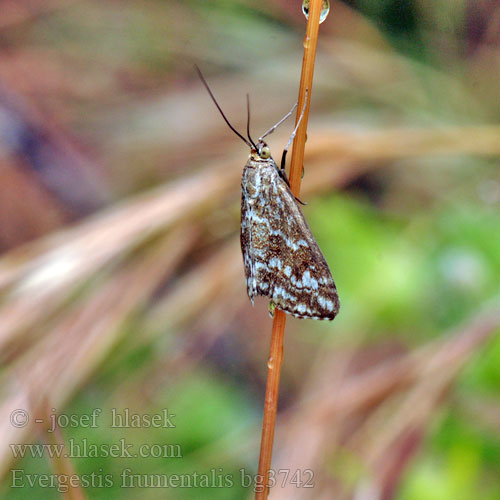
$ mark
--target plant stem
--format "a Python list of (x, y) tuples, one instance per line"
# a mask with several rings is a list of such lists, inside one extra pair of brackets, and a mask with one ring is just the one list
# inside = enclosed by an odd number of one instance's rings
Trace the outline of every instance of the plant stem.
[[(283, 354), (284, 333), (286, 321), (286, 314), (276, 308), (273, 322), (266, 389), (258, 472), (255, 488), (256, 493), (255, 500), (265, 500), (269, 493), (269, 471), (271, 467), (272, 451), (277, 410), (280, 377)], [(310, 5), (309, 16), (304, 43), (304, 51), (303, 62), (297, 109), (296, 123), (303, 108), (307, 90), (308, 101), (304, 116), (293, 143), (289, 180), (293, 194), (298, 197), (301, 183), (310, 98), (311, 95), (320, 16), (322, 4), (322, 0), (311, 0)]]
[(277, 309), (275, 309), (271, 339), (270, 354), (268, 360), (268, 370), (265, 399), (260, 452), (258, 473), (255, 486), (256, 495), (255, 500), (266, 500), (269, 491), (268, 480), (269, 471), (271, 464), (272, 452), (278, 399), (280, 375), (283, 356), (283, 344), (286, 319), (285, 313)]
[[(309, 17), (304, 42), (304, 52), (297, 110), (303, 109), (307, 88), (308, 101), (302, 121), (294, 140), (291, 159), (289, 179), (292, 191), (298, 198), (302, 176), (307, 127), (308, 123), (309, 109), (311, 100), (314, 70), (320, 18), (322, 4), (322, 0), (311, 0), (310, 5)], [(300, 114), (300, 112), (297, 112), (296, 123)]]

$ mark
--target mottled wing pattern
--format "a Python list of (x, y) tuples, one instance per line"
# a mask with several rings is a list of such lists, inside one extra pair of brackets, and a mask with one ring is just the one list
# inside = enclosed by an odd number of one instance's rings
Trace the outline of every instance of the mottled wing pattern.
[(251, 157), (243, 170), (242, 184), (241, 241), (249, 297), (253, 301), (256, 295), (268, 296), (278, 308), (300, 318), (323, 319), (333, 320), (339, 309), (339, 301), (335, 284), (325, 259), (312, 234), (300, 208), (288, 186), (278, 173), (278, 168), (272, 159), (263, 160)]

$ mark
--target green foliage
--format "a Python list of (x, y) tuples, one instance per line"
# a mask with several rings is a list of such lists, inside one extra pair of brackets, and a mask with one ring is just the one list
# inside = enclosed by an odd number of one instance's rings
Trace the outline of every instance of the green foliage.
[[(156, 498), (156, 491), (168, 492), (169, 498), (206, 498), (208, 492), (222, 499), (245, 498), (246, 490), (241, 486), (240, 469), (245, 469), (246, 474), (254, 473), (242, 456), (240, 463), (220, 455), (224, 447), (236, 444), (241, 432), (257, 424), (255, 412), (239, 390), (213, 374), (199, 371), (168, 385), (163, 394), (157, 394), (154, 405), (128, 398), (106, 401), (104, 397), (78, 398), (63, 414), (79, 416), (90, 414), (94, 408), (100, 408), (95, 427), (80, 425), (63, 429), (64, 437), (78, 476), (90, 478), (93, 472), (97, 478), (86, 490), (90, 498), (105, 499), (119, 496), (124, 499), (136, 498), (139, 490), (142, 498)], [(11, 488), (9, 493), (19, 498), (43, 497), (51, 500), (61, 497), (56, 488), (39, 487), (26, 489), (26, 478), (22, 478), (25, 488)], [(16, 467), (26, 474), (54, 474), (45, 458), (22, 459)], [(133, 415), (150, 416), (159, 415), (154, 427), (144, 419), (140, 420), (142, 427), (137, 427)], [(164, 487), (164, 481), (175, 481), (175, 474), (180, 477), (178, 484), (186, 484), (190, 487)], [(224, 446), (213, 444), (222, 442)], [(104, 476), (110, 478), (105, 483)], [(147, 488), (138, 487), (150, 484)]]
[(492, 499), (496, 498), (500, 487), (500, 480), (498, 476), (498, 457), (500, 453), (500, 440), (492, 432), (486, 432), (479, 426), (449, 412), (442, 420), (431, 439), (435, 454), (431, 456), (420, 456), (407, 474), (405, 483), (399, 498), (403, 500), (450, 500), (458, 498), (462, 500), (473, 500), (477, 498)]

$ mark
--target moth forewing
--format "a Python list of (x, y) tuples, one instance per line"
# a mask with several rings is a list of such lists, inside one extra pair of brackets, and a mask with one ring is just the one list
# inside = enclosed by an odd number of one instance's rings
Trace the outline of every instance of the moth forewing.
[(242, 178), (241, 229), (241, 242), (247, 285), (247, 291), (252, 303), (256, 295), (268, 296), (273, 304), (271, 311), (276, 307), (299, 318), (326, 319), (334, 319), (339, 309), (339, 300), (334, 282), (325, 259), (311, 232), (302, 212), (289, 187), (280, 174), (277, 166), (272, 157), (261, 159), (257, 152), (252, 152), (244, 168)]

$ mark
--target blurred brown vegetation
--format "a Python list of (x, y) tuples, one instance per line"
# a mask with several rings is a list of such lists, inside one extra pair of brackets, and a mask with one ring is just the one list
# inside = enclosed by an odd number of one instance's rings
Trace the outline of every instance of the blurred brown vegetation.
[[(290, 108), (298, 88), (304, 20), (296, 1), (237, 2), (0, 0), (0, 294), (1, 395), (0, 410), (0, 470), (8, 487), (13, 458), (9, 445), (41, 438), (35, 424), (16, 429), (8, 423), (11, 410), (24, 407), (31, 415), (46, 415), (47, 405), (58, 410), (97, 406), (149, 408), (166, 404), (194, 375), (235, 386), (254, 414), (220, 418), (228, 423), (223, 436), (193, 447), (189, 467), (256, 467), (260, 417), (270, 325), (264, 299), (252, 309), (245, 294), (239, 241), (239, 178), (248, 152), (221, 120), (191, 67), (200, 64), (225, 112), (240, 130), (245, 124), (245, 93), (253, 97), (252, 131), (264, 131)], [(301, 195), (315, 221), (327, 227), (335, 212), (314, 213), (314, 206), (327, 207), (331, 197), (352, 200), (368, 212), (366, 233), (376, 217), (402, 225), (401, 233), (386, 232), (391, 244), (406, 237), (411, 245), (424, 232), (431, 247), (443, 205), (469, 213), (474, 203), (495, 214), (499, 200), (500, 110), (498, 5), (494, 2), (417, 2), (411, 7), (381, 2), (336, 3), (321, 29)], [(425, 315), (419, 304), (409, 316), (403, 306), (397, 320), (387, 319), (366, 297), (342, 266), (376, 277), (350, 256), (359, 250), (344, 247), (335, 260), (325, 251), (335, 277), (340, 267), (341, 314), (332, 325), (289, 319), (274, 464), (276, 469), (313, 469), (315, 489), (274, 488), (271, 498), (379, 500), (406, 497), (400, 488), (420, 453), (430, 453), (427, 439), (453, 398), (462, 369), (475, 358), (498, 330), (500, 311), (497, 286), (457, 304), (453, 294), (435, 297), (432, 279), (429, 309), (440, 311), (441, 299), (453, 312), (444, 319)], [(481, 397), (461, 400), (466, 415), (498, 433), (500, 408), (495, 400)], [(289, 136), (285, 125), (271, 137), (275, 158)], [(168, 498), (201, 498), (200, 492), (171, 490)], [(216, 498), (251, 498), (249, 491), (235, 490)], [(368, 238), (356, 240), (369, 254), (379, 251)], [(327, 249), (337, 244), (337, 234), (321, 233)], [(400, 20), (411, 10), (415, 23), (390, 23), (390, 14)], [(216, 403), (202, 396), (194, 402), (196, 411)], [(384, 296), (385, 277), (367, 284)], [(141, 498), (157, 498), (153, 489), (141, 492)], [(120, 498), (137, 498), (137, 492), (123, 491)], [(362, 230), (354, 225), (343, 229), (350, 235)], [(88, 498), (108, 498), (97, 490)], [(415, 273), (397, 277), (409, 283)], [(205, 425), (191, 416), (193, 428)], [(500, 492), (498, 478), (491, 491)], [(164, 469), (177, 472), (177, 463)]]

